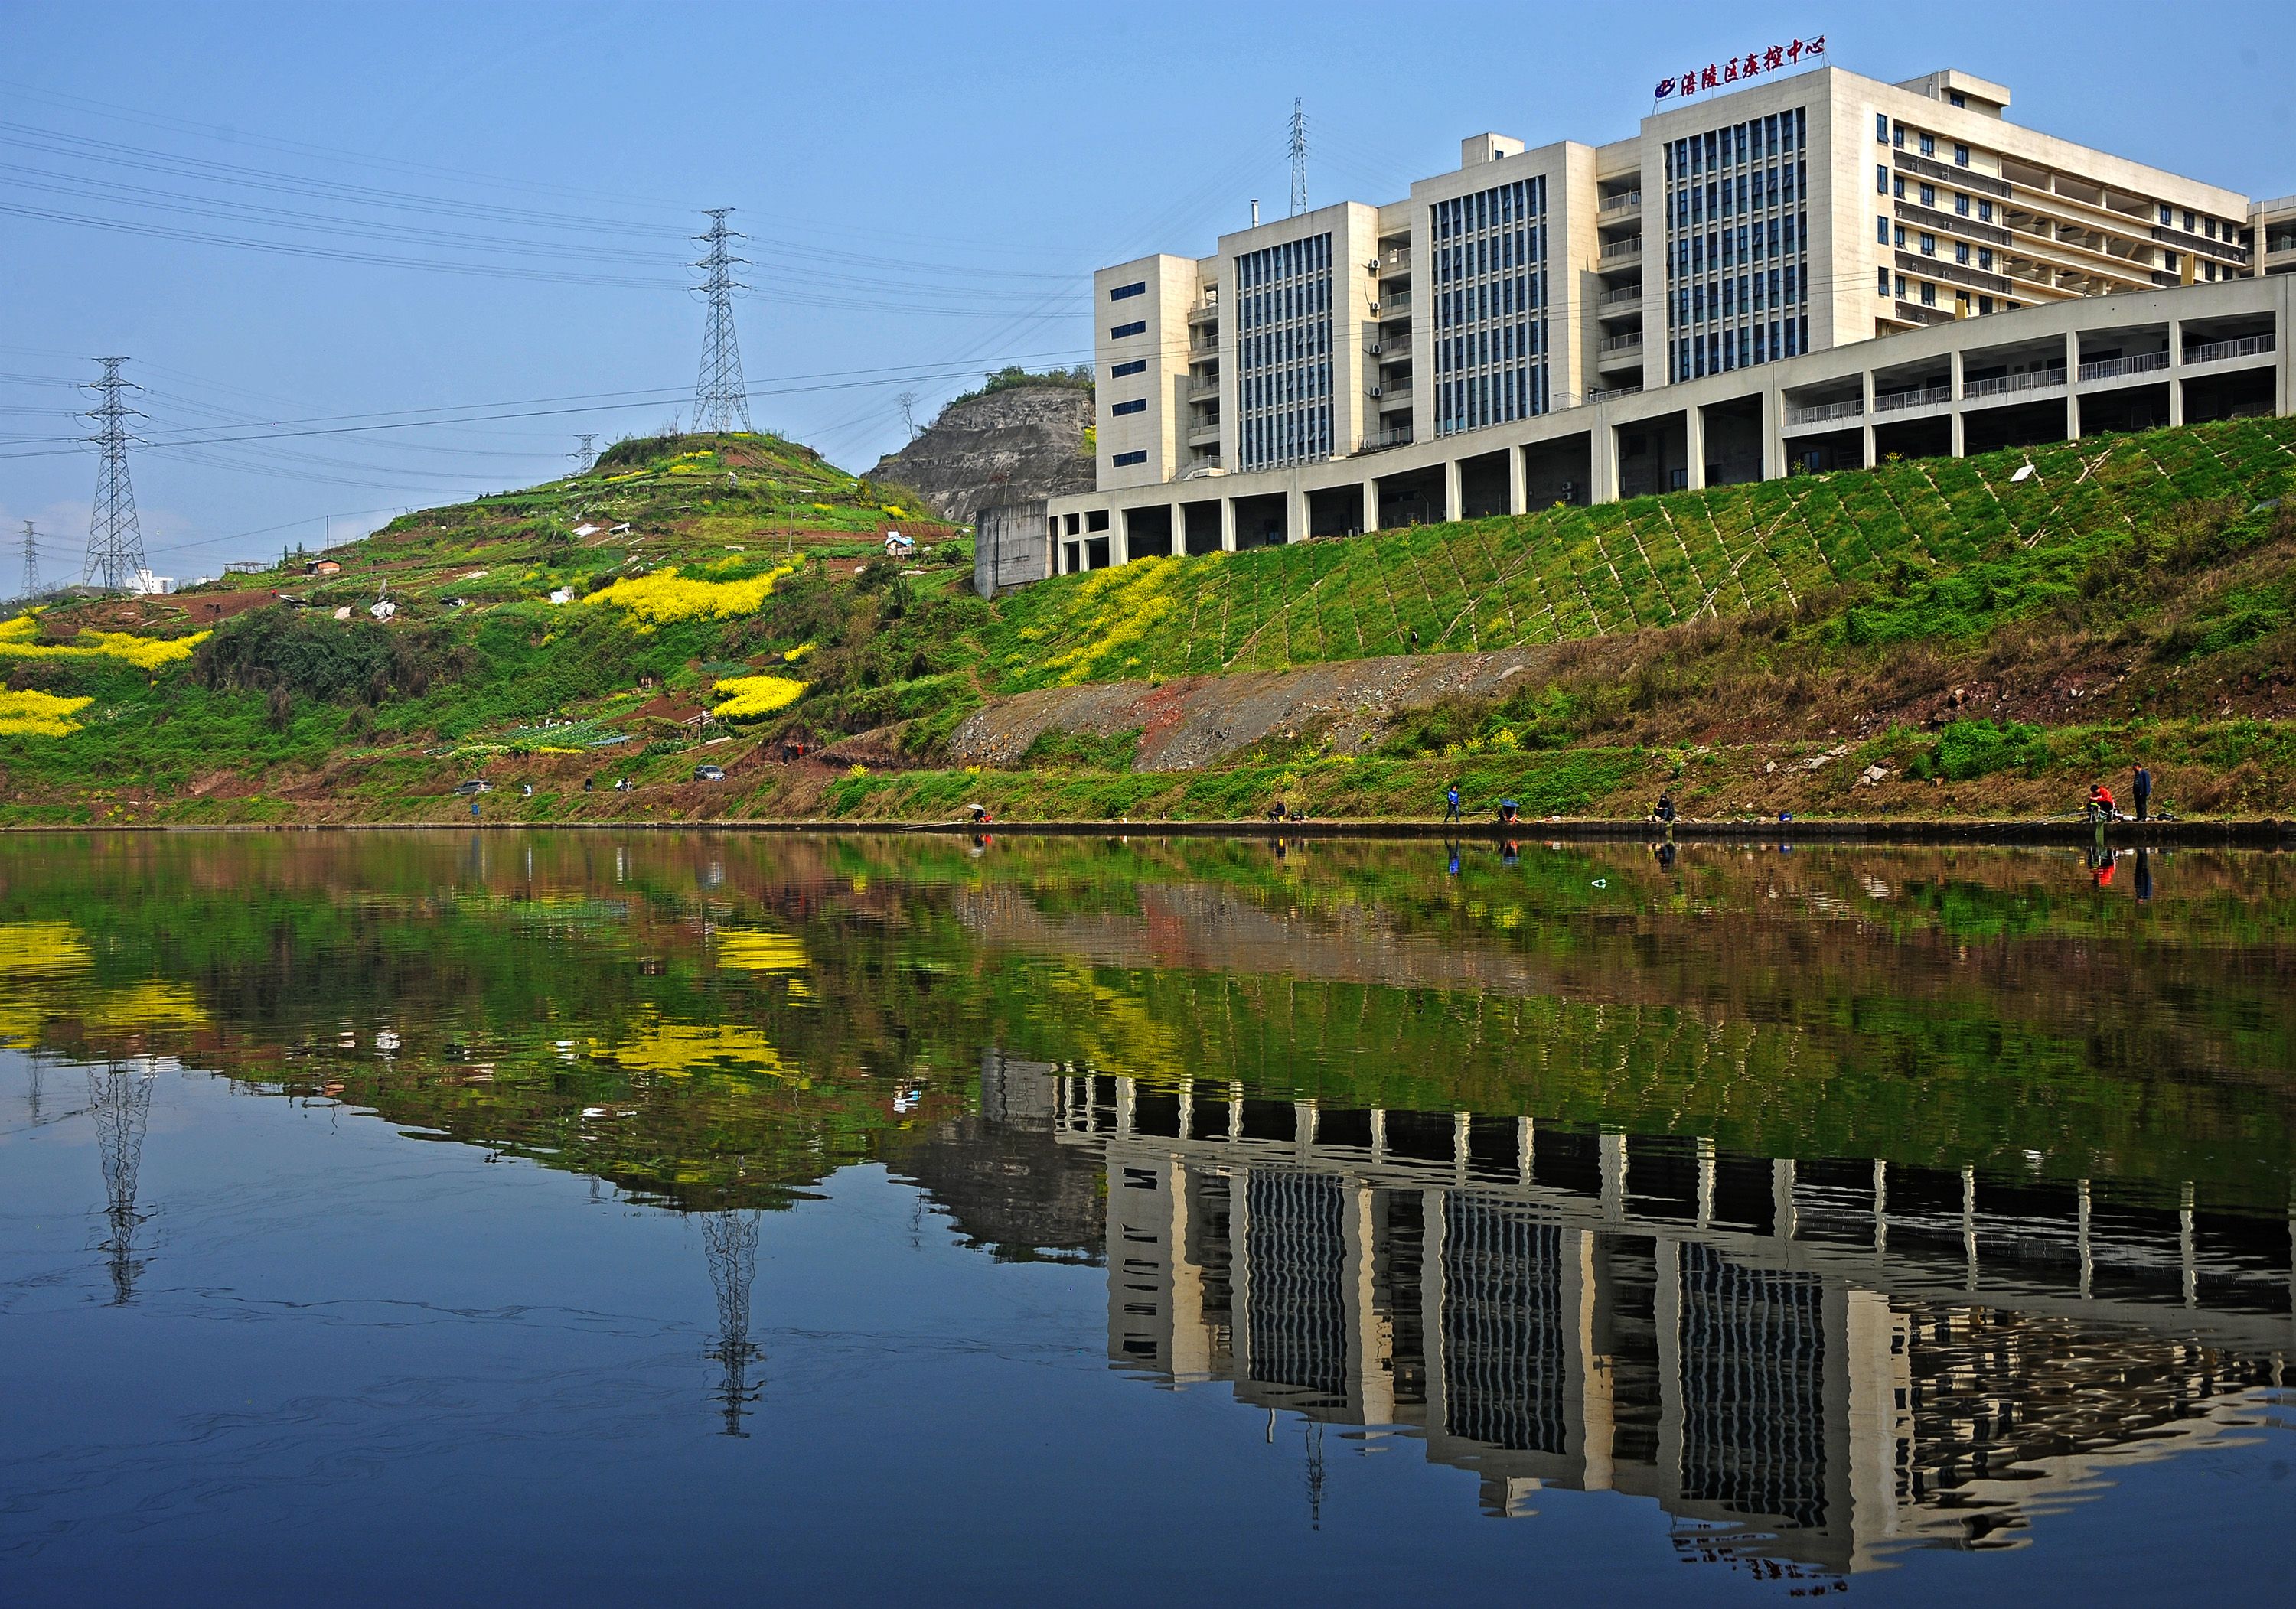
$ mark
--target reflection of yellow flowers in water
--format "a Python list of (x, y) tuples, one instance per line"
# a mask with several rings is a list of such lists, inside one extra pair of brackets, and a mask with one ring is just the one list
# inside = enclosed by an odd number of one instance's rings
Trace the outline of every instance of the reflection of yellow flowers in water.
[(99, 657), (119, 658), (146, 671), (184, 660), (211, 633), (203, 632), (180, 638), (166, 640), (139, 637), (132, 633), (82, 630), (78, 642), (64, 644), (35, 641), (37, 618), (26, 614), (0, 623), (0, 656), (32, 659), (86, 659)]
[(670, 1023), (656, 1020), (621, 1041), (589, 1041), (589, 1053), (630, 1072), (679, 1078), (705, 1074), (759, 1074), (777, 1080), (799, 1077), (799, 1068), (783, 1059), (777, 1048), (759, 1032), (737, 1025)]
[(63, 737), (81, 729), (81, 723), (70, 718), (94, 701), (89, 696), (65, 697), (28, 690), (0, 690), (0, 735)]
[(0, 923), (0, 1041), (27, 1045), (38, 1043), (44, 1025), (53, 1019), (70, 1019), (87, 1033), (107, 1033), (168, 1028), (196, 1029), (207, 1027), (211, 1020), (188, 988), (150, 979), (119, 987), (101, 987), (86, 976), (94, 964), (91, 948), (75, 926), (62, 922)]
[(764, 931), (722, 931), (718, 936), (718, 965), (752, 971), (802, 971), (811, 965), (801, 941), (792, 935)]
[(791, 705), (805, 692), (808, 683), (789, 678), (771, 675), (754, 675), (723, 679), (715, 682), (715, 690), (729, 696), (726, 701), (715, 706), (712, 713), (718, 717), (736, 719), (761, 717)]
[(53, 974), (82, 970), (92, 965), (92, 952), (74, 925), (63, 922), (0, 923), (0, 976), (13, 976), (32, 974)]
[(705, 617), (722, 618), (757, 611), (779, 579), (795, 572), (796, 566), (790, 564), (742, 581), (716, 582), (685, 576), (673, 566), (647, 576), (620, 579), (582, 600), (586, 604), (609, 604), (622, 608), (641, 619), (657, 624)]

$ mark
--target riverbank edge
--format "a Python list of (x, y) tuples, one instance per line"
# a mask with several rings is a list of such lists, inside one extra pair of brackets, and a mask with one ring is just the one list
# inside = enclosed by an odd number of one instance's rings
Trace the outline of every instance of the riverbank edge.
[(1792, 821), (1677, 820), (1668, 828), (1646, 820), (1579, 818), (1526, 820), (1506, 828), (1488, 820), (1458, 822), (1427, 820), (1333, 820), (1281, 824), (1250, 819), (1211, 821), (1184, 820), (998, 821), (980, 825), (965, 821), (715, 818), (446, 821), (295, 821), (226, 823), (38, 823), (0, 826), (0, 834), (122, 834), (600, 831), (772, 833), (823, 836), (964, 836), (1232, 837), (1268, 837), (1287, 839), (1491, 839), (1703, 843), (1863, 843), (1874, 845), (2087, 846), (2102, 842), (2113, 848), (2220, 847), (2296, 849), (2296, 819), (2152, 821), (2094, 824), (2083, 821), (1950, 819), (1799, 819)]

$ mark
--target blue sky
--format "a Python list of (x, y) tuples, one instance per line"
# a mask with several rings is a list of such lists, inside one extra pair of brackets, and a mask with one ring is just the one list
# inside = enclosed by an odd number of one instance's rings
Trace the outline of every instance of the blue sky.
[(49, 576), (78, 571), (96, 465), (69, 441), (91, 355), (127, 354), (148, 418), (133, 472), (154, 568), (178, 576), (377, 525), (392, 511), (548, 478), (585, 430), (610, 440), (690, 412), (703, 309), (681, 286), (701, 208), (732, 205), (753, 262), (738, 314), (754, 418), (861, 469), (903, 440), (902, 394), (920, 420), (997, 362), (1068, 363), (1089, 356), (1084, 277), (1095, 265), (1159, 249), (1193, 253), (1288, 193), (1283, 125), (1297, 94), (1311, 119), (1311, 200), (1393, 199), (1411, 179), (1456, 164), (1460, 137), (1489, 127), (1529, 140), (1620, 138), (1650, 109), (1650, 85), (1683, 65), (1824, 32), (1834, 64), (1889, 79), (1954, 65), (2012, 85), (2013, 119), (2257, 195), (2296, 192), (2285, 4), (2019, 4), (1882, 15), (1866, 8), (1692, 4), (938, 5), (104, 5), (13, 0), (0, 10), (0, 591), (13, 591), (18, 522), (37, 520)]

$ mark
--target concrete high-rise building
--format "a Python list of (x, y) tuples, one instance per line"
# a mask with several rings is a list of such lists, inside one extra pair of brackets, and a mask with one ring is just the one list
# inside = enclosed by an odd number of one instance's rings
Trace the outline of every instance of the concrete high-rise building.
[[(2136, 352), (2149, 363), (2187, 308), (2202, 347), (2276, 337), (2287, 295), (2180, 296), (2296, 265), (2296, 202), (2267, 216), (2242, 194), (2013, 124), (2008, 87), (1951, 69), (1891, 84), (1829, 66), (1768, 74), (1822, 57), (1797, 45), (1665, 82), (1660, 107), (1624, 141), (1540, 145), (1488, 132), (1464, 141), (1461, 165), (1382, 205), (1344, 201), (1222, 235), (1210, 256), (1153, 256), (1099, 270), (1092, 282), (1098, 397), (1096, 493), (1054, 499), (1015, 535), (1035, 551), (1002, 583), (1156, 554), (1210, 551), (1439, 519), (1871, 462), (1867, 376), (1903, 359), (1913, 370), (1879, 381), (1924, 393), (1948, 387), (1934, 453), (1965, 451), (1962, 403), (2026, 404), (2054, 384), (2057, 440), (2080, 432), (2074, 392), (2130, 376), (2084, 372)], [(2289, 410), (2284, 341), (2237, 354), (2267, 373), (2224, 405), (2232, 412)], [(1858, 393), (1845, 439), (1789, 443), (1789, 412), (1845, 401)], [(2155, 377), (2161, 405), (2113, 428), (2182, 419), (2180, 378)], [(2037, 416), (2010, 432), (2045, 440), (2051, 421)], [(2126, 296), (2125, 314), (2081, 305)]]

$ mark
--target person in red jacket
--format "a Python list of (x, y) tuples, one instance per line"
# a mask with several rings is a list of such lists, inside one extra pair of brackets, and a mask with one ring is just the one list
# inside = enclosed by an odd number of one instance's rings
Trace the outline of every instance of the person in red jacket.
[(2099, 783), (2093, 784), (2088, 801), (2088, 813), (2092, 820), (2111, 821), (2116, 818), (2117, 813), (2113, 796), (2109, 788)]

